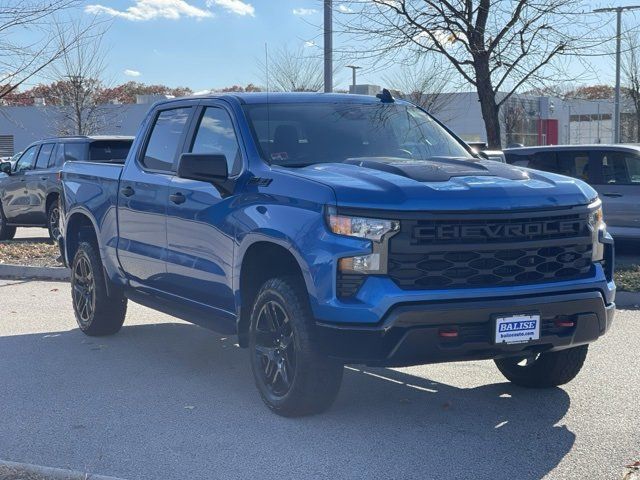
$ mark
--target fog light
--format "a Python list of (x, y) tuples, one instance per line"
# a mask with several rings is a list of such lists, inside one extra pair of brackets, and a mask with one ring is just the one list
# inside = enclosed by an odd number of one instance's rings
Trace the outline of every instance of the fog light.
[(372, 273), (380, 271), (380, 254), (376, 253), (366, 255), (353, 257), (341, 258), (339, 262), (339, 267), (340, 271), (345, 272)]

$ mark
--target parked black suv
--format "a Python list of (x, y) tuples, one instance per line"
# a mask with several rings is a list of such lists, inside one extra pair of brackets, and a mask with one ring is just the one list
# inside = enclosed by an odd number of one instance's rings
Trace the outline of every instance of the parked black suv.
[(17, 227), (24, 226), (47, 227), (52, 241), (59, 237), (59, 197), (61, 190), (59, 174), (65, 161), (84, 161), (118, 163), (124, 163), (134, 137), (110, 136), (79, 136), (50, 138), (34, 143), (27, 147), (14, 165), (8, 162), (0, 163), (0, 219), (0, 240), (9, 240), (13, 238)]

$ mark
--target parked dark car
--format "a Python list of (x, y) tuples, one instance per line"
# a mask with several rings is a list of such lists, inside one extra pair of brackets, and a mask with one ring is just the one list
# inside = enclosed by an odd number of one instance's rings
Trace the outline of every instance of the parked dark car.
[(616, 238), (639, 240), (640, 236), (640, 147), (632, 145), (609, 145), (598, 144), (590, 145), (531, 147), (505, 150), (507, 162), (511, 164), (578, 178), (588, 183), (598, 192), (603, 204), (604, 215), (608, 226), (608, 231)]
[(0, 230), (0, 240), (8, 240), (13, 238), (17, 227), (26, 226), (47, 227), (52, 240), (56, 240), (59, 235), (59, 198), (61, 190), (59, 174), (65, 161), (89, 160), (94, 162), (123, 163), (133, 142), (133, 137), (109, 136), (81, 136), (79, 137), (62, 137), (46, 139), (29, 145), (15, 163), (6, 162), (0, 163)]

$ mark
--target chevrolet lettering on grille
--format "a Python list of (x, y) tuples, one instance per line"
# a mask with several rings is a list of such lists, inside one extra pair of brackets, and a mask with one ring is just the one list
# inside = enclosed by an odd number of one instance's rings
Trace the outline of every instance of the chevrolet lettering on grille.
[(551, 221), (514, 224), (456, 225), (424, 225), (416, 226), (414, 230), (414, 238), (422, 240), (489, 239), (502, 239), (544, 236), (580, 234), (584, 225), (579, 221), (571, 220), (569, 221)]

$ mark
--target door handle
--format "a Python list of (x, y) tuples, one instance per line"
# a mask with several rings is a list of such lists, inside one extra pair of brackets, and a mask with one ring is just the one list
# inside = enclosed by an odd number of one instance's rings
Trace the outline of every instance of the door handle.
[(619, 198), (624, 196), (622, 194), (614, 193), (603, 193), (602, 195), (606, 197), (615, 198)]
[(134, 190), (131, 186), (127, 186), (121, 189), (122, 196), (123, 194), (125, 197), (129, 197), (133, 195), (134, 195), (135, 191)]
[(170, 195), (170, 200), (175, 204), (181, 204), (185, 202), (186, 200), (186, 198), (182, 193), (178, 192), (178, 193)]
[(47, 179), (47, 177), (41, 177), (41, 180), (46, 181)]

